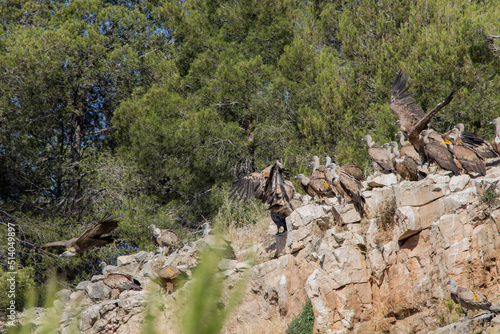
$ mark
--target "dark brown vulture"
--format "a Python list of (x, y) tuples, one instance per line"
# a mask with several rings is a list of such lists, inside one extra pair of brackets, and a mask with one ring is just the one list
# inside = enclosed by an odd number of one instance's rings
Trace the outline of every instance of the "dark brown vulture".
[[(112, 289), (112, 298), (115, 299), (120, 295), (120, 293), (126, 290), (134, 290), (138, 291), (142, 290), (141, 284), (138, 280), (134, 278), (130, 275), (121, 273), (111, 273), (103, 270), (103, 273), (105, 276), (103, 283), (107, 286)], [(107, 267), (105, 262), (100, 263), (101, 268)]]
[(420, 174), (418, 170), (418, 166), (416, 161), (412, 157), (408, 156), (401, 155), (398, 146), (397, 142), (394, 141), (389, 144), (393, 147), (394, 155), (393, 162), (396, 171), (400, 176), (403, 180), (416, 181), (425, 178), (424, 173)]
[[(235, 183), (230, 191), (230, 199), (238, 202), (244, 200), (254, 197), (260, 200), (268, 206), (268, 210), (277, 213), (271, 216), (278, 228), (278, 232), (284, 218), (289, 215), (294, 209), (291, 200), (295, 193), (295, 189), (293, 183), (288, 180), (284, 180), (283, 175), (285, 171), (278, 159), (275, 164), (267, 167), (262, 173), (253, 172)], [(286, 231), (286, 224), (283, 229)]]
[(371, 135), (366, 135), (362, 140), (367, 142), (368, 148), (369, 146), (368, 152), (373, 162), (374, 169), (382, 172), (385, 171), (392, 172), (394, 169), (391, 159), (387, 154), (387, 150), (381, 147), (377, 144), (373, 142)]
[(153, 224), (147, 227), (152, 230), (153, 235), (151, 239), (155, 245), (160, 247), (160, 251), (163, 255), (167, 255), (171, 247), (179, 246), (179, 239), (176, 233), (171, 230), (167, 229), (159, 229)]
[(389, 104), (390, 109), (395, 113), (399, 120), (400, 128), (406, 135), (408, 139), (423, 158), (425, 155), (425, 144), (419, 135), (428, 125), (433, 116), (445, 106), (450, 103), (453, 98), (454, 90), (441, 102), (436, 107), (426, 114), (420, 106), (416, 102), (412, 95), (408, 92), (413, 82), (407, 85), (408, 76), (404, 74), (400, 70), (393, 84), (392, 92)]
[[(359, 181), (363, 181), (364, 180), (364, 176), (363, 169), (358, 166), (354, 165), (343, 165), (339, 167), (337, 167), (337, 168), (348, 173), (349, 174)], [(331, 158), (327, 156), (325, 159), (326, 160), (325, 165), (328, 168), (332, 167), (331, 166), (332, 162)]]
[(500, 117), (497, 118), (490, 122), (490, 124), (495, 125), (496, 129), (495, 133), (496, 133), (495, 137), (492, 141), (491, 143), (494, 150), (499, 154), (500, 154)]
[(411, 143), (407, 141), (405, 141), (405, 137), (404, 133), (401, 131), (396, 134), (396, 136), (400, 138), (400, 143), (401, 147), (399, 151), (402, 157), (407, 156), (411, 157), (417, 164), (421, 164), (422, 160), (419, 154), (415, 149)]
[(470, 310), (474, 311), (480, 309), (490, 311), (491, 304), (488, 300), (486, 296), (480, 292), (465, 288), (457, 286), (455, 280), (451, 279), (445, 284), (450, 287), (448, 287), (452, 300), (457, 304), (459, 304), (466, 314), (467, 319), (468, 317), (468, 311)]
[(460, 123), (447, 133), (448, 136), (453, 133), (458, 133), (458, 138), (460, 138), (462, 145), (471, 149), (481, 158), (485, 159), (494, 158), (498, 157), (498, 155), (494, 150), (491, 144), (487, 142), (483, 139), (477, 136), (476, 134), (464, 131), (464, 124)]
[(67, 249), (59, 256), (67, 257), (76, 255), (76, 254), (84, 252), (94, 247), (106, 245), (113, 242), (114, 238), (110, 236), (102, 236), (102, 235), (111, 233), (118, 225), (119, 221), (108, 214), (106, 214), (96, 225), (89, 229), (80, 236), (69, 240), (63, 240), (44, 244), (39, 247), (41, 248), (60, 247), (64, 247)]
[(472, 149), (464, 145), (460, 137), (460, 133), (458, 129), (454, 128), (449, 135), (449, 138), (453, 141), (448, 143), (448, 148), (459, 162), (463, 169), (469, 173), (473, 172), (478, 173), (485, 177), (486, 173), (486, 167), (484, 162), (480, 155), (479, 155)]
[(352, 202), (355, 208), (362, 217), (364, 213), (364, 206), (366, 202), (364, 197), (362, 193), (363, 187), (360, 181), (356, 179), (351, 175), (346, 172), (341, 170), (337, 167), (335, 163), (330, 164), (331, 168), (331, 172), (334, 178), (334, 185), (338, 193), (343, 197), (346, 202)]
[(451, 152), (443, 145), (433, 140), (429, 139), (429, 130), (424, 130), (421, 134), (422, 140), (425, 144), (424, 149), (428, 162), (434, 162), (441, 168), (445, 170), (452, 171), (454, 175), (459, 175), (460, 173), (459, 169), (456, 164), (453, 156)]

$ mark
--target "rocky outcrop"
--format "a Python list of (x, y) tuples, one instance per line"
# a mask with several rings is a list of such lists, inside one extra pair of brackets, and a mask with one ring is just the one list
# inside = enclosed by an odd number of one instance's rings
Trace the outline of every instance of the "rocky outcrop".
[[(450, 320), (450, 309), (442, 305), (450, 296), (444, 284), (453, 277), (459, 285), (481, 290), (494, 303), (500, 300), (499, 274), (500, 224), (500, 208), (494, 197), (499, 192), (500, 168), (494, 167), (483, 177), (432, 175), (421, 181), (397, 183), (392, 175), (382, 175), (367, 181), (366, 196), (368, 211), (363, 220), (351, 205), (343, 206), (334, 201), (322, 205), (302, 203), (287, 219), (287, 233), (277, 238), (275, 247), (265, 244), (234, 250), (240, 260), (223, 259), (217, 267), (229, 282), (236, 282), (244, 271), (251, 274), (243, 300), (228, 322), (226, 328), (227, 333), (270, 333), (277, 323), (288, 324), (300, 312), (307, 298), (311, 300), (315, 316), (314, 333), (429, 333), (461, 333), (471, 328), (490, 333), (500, 331), (500, 326), (487, 315), (445, 326)], [(115, 300), (110, 299), (110, 291), (102, 283), (103, 276), (95, 276), (92, 281), (80, 283), (74, 291), (61, 292), (60, 303), (83, 305), (83, 313), (78, 326), (82, 333), (112, 332), (117, 333), (138, 333), (144, 316), (145, 291), (125, 291)], [(190, 275), (190, 268), (196, 267), (198, 250), (196, 241), (166, 257), (145, 252), (118, 258), (117, 267), (108, 269), (128, 273), (140, 279), (144, 287), (151, 283), (143, 276), (157, 260), (166, 265), (177, 265)], [(178, 326), (173, 309), (178, 291), (162, 297), (163, 303), (160, 319), (164, 333), (178, 333)], [(251, 252), (261, 262), (253, 265), (242, 260)], [(492, 198), (485, 199), (485, 191), (490, 184), (496, 187)], [(277, 247), (280, 253), (279, 258), (273, 258)], [(63, 319), (63, 329), (68, 322)], [(188, 283), (182, 290), (190, 288)]]

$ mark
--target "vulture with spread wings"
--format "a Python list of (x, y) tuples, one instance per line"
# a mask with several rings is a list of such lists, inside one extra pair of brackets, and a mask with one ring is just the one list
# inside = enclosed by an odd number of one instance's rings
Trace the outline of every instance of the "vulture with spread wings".
[(453, 98), (455, 90), (452, 90), (450, 94), (432, 110), (425, 114), (423, 110), (416, 102), (411, 93), (408, 92), (413, 82), (411, 82), (407, 85), (408, 76), (400, 71), (395, 79), (389, 104), (390, 109), (394, 112), (399, 119), (399, 124), (401, 129), (406, 135), (410, 142), (420, 154), (423, 157), (425, 157), (425, 145), (419, 136), (422, 130), (426, 129), (431, 119), (445, 106), (450, 103)]
[(286, 171), (282, 167), (282, 165), (278, 159), (275, 164), (267, 167), (261, 173), (254, 172), (246, 176), (234, 184), (230, 192), (230, 199), (238, 202), (244, 200), (254, 197), (260, 200), (269, 207), (267, 209), (276, 214), (270, 215), (278, 228), (278, 233), (281, 226), (286, 231), (285, 217), (289, 215), (294, 209), (291, 200), (296, 192), (292, 182), (284, 179), (283, 175)]
[(89, 229), (80, 236), (67, 240), (63, 240), (44, 244), (39, 247), (41, 248), (60, 247), (64, 247), (67, 249), (59, 256), (67, 257), (76, 255), (76, 254), (84, 252), (94, 247), (106, 245), (113, 242), (114, 238), (111, 236), (102, 236), (111, 233), (118, 225), (119, 221), (107, 214), (93, 227)]

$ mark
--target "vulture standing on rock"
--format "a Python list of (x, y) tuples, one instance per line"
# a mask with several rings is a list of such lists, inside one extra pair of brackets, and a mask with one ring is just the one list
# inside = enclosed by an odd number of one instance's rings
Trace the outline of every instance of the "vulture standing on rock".
[(389, 104), (390, 109), (396, 114), (399, 120), (399, 124), (401, 129), (406, 135), (410, 142), (421, 156), (425, 158), (425, 144), (419, 135), (428, 125), (433, 116), (445, 106), (450, 103), (453, 98), (454, 90), (441, 102), (432, 110), (426, 114), (408, 91), (413, 83), (407, 84), (408, 76), (404, 74), (400, 71), (397, 76), (393, 84), (392, 92)]
[(118, 225), (119, 221), (115, 218), (113, 218), (107, 213), (95, 226), (89, 229), (80, 236), (69, 240), (63, 240), (44, 244), (39, 247), (41, 248), (60, 247), (64, 247), (67, 249), (60, 256), (66, 257), (75, 256), (76, 254), (84, 252), (96, 246), (102, 246), (113, 242), (114, 238), (110, 236), (102, 236), (102, 235), (111, 233)]
[(426, 155), (429, 162), (434, 162), (441, 168), (445, 170), (452, 171), (454, 175), (459, 175), (460, 172), (456, 164), (453, 156), (451, 152), (444, 146), (440, 143), (429, 139), (430, 130), (424, 130), (421, 134), (422, 139), (425, 144), (424, 150)]
[(449, 149), (457, 159), (464, 170), (470, 173), (473, 172), (478, 173), (485, 177), (486, 173), (486, 167), (484, 162), (480, 155), (477, 154), (476, 151), (464, 145), (462, 140), (459, 135), (459, 129), (454, 128), (449, 135), (449, 137), (453, 143), (448, 143), (448, 147)]
[(278, 159), (275, 164), (267, 167), (260, 173), (254, 172), (246, 176), (234, 184), (230, 191), (230, 199), (237, 202), (254, 197), (260, 200), (265, 204), (269, 206), (267, 209), (275, 213), (270, 215), (278, 229), (278, 234), (281, 226), (286, 232), (286, 223), (283, 227), (283, 221), (294, 209), (291, 200), (296, 192), (293, 183), (288, 180), (284, 180), (283, 175), (286, 171), (282, 167), (281, 163)]
[(387, 153), (387, 150), (381, 147), (377, 144), (373, 142), (371, 135), (366, 135), (362, 140), (367, 142), (368, 148), (369, 146), (368, 152), (373, 162), (374, 168), (382, 172), (387, 171), (391, 172), (395, 169), (390, 158)]
[(154, 244), (160, 247), (160, 251), (163, 255), (167, 255), (171, 247), (179, 245), (179, 239), (176, 233), (168, 229), (161, 229), (157, 228), (154, 224), (148, 225), (148, 229), (152, 229), (153, 235), (151, 239)]
[(495, 133), (496, 133), (495, 137), (492, 141), (492, 143), (491, 143), (495, 151), (499, 154), (500, 154), (500, 117), (497, 118), (490, 122), (490, 124), (495, 125), (496, 129)]
[(103, 273), (105, 276), (103, 283), (107, 286), (112, 289), (112, 298), (115, 299), (119, 296), (120, 293), (126, 290), (134, 290), (138, 291), (142, 290), (141, 284), (138, 280), (127, 274), (119, 273), (109, 273), (108, 271), (104, 271), (106, 264), (105, 262), (101, 262), (99, 267), (103, 268)]
[(398, 146), (397, 142), (392, 141), (390, 144), (393, 148), (394, 154), (393, 163), (395, 167), (396, 172), (400, 175), (403, 180), (416, 181), (423, 178), (425, 177), (419, 175), (418, 166), (416, 162), (412, 157), (408, 156), (401, 156)]
[(462, 123), (458, 123), (452, 130), (447, 133), (449, 135), (453, 133), (457, 133), (458, 138), (460, 138), (462, 144), (475, 152), (480, 158), (485, 159), (493, 158), (498, 157), (498, 155), (490, 144), (483, 139), (477, 136), (476, 134), (464, 131), (464, 126)]
[[(338, 169), (344, 171), (353, 176), (356, 180), (360, 181), (364, 181), (364, 176), (363, 169), (358, 166), (354, 165), (350, 164), (352, 165), (343, 165), (339, 167), (337, 167)], [(325, 165), (328, 168), (332, 163), (332, 162), (331, 158), (327, 156), (325, 159), (326, 160)]]
[[(336, 197), (332, 187), (333, 177), (330, 177), (330, 182), (326, 177), (324, 178), (316, 174), (306, 178), (304, 174), (300, 174), (294, 178), (301, 180), (300, 181), (301, 185), (305, 192), (309, 195), (317, 202), (323, 201), (327, 198), (331, 198)], [(327, 173), (331, 176), (330, 172)]]
[(335, 163), (330, 164), (331, 168), (331, 172), (334, 178), (334, 185), (340, 195), (341, 194), (346, 201), (351, 201), (358, 212), (362, 218), (364, 211), (365, 199), (362, 193), (363, 185), (351, 175), (346, 172), (341, 170), (337, 168)]
[(156, 268), (152, 268), (152, 273), (145, 273), (144, 276), (150, 278), (154, 282), (159, 285), (162, 289), (169, 293), (173, 293), (175, 285), (178, 285), (180, 280), (187, 280), (187, 274), (181, 272), (176, 266), (170, 265), (164, 267)]
[(399, 151), (401, 156), (403, 157), (408, 156), (413, 159), (416, 163), (420, 165), (422, 162), (422, 160), (419, 154), (410, 142), (405, 141), (405, 137), (404, 133), (400, 131), (395, 135), (400, 138), (400, 143), (401, 147)]
[(471, 310), (473, 311), (481, 309), (485, 310), (490, 311), (491, 304), (488, 300), (486, 296), (480, 292), (465, 288), (457, 286), (455, 280), (451, 279), (446, 283), (450, 292), (452, 300), (456, 303), (459, 304), (466, 313), (466, 317), (468, 317), (468, 311)]

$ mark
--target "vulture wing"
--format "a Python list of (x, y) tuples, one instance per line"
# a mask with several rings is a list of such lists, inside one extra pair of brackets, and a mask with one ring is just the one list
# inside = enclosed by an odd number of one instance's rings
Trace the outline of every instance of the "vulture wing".
[(430, 143), (425, 145), (425, 151), (428, 157), (432, 160), (443, 169), (450, 171), (452, 171), (455, 176), (461, 174), (453, 159), (453, 155), (449, 152), (447, 148), (439, 144)]
[(111, 273), (105, 278), (103, 282), (108, 286), (113, 289), (128, 290), (143, 290), (139, 282), (128, 275), (123, 274), (119, 273)]
[(68, 240), (54, 241), (56, 242), (47, 243), (40, 246), (40, 248), (58, 247), (67, 247), (68, 245), (69, 244), (77, 238), (73, 238), (75, 239)]
[(237, 202), (242, 200), (244, 201), (252, 197), (260, 198), (256, 194), (260, 185), (266, 180), (263, 173), (254, 172), (244, 177), (235, 183), (233, 185), (231, 189), (229, 198)]
[(400, 71), (397, 76), (394, 82), (389, 106), (392, 111), (397, 115), (400, 121), (401, 128), (408, 132), (412, 129), (414, 125), (421, 119), (425, 117), (425, 114), (422, 108), (416, 102), (412, 95), (408, 92), (413, 82), (407, 85), (408, 76)]
[(457, 287), (456, 296), (458, 300), (463, 302), (459, 304), (465, 304), (468, 309), (481, 308), (479, 309), (489, 310), (491, 304), (485, 295), (479, 292), (465, 288)]
[(102, 235), (111, 233), (118, 225), (119, 221), (108, 214), (107, 213), (96, 225), (85, 232), (76, 240), (76, 245), (83, 251), (88, 249), (96, 245), (100, 244), (104, 244), (111, 243), (114, 239), (108, 236), (108, 237), (101, 238)]

